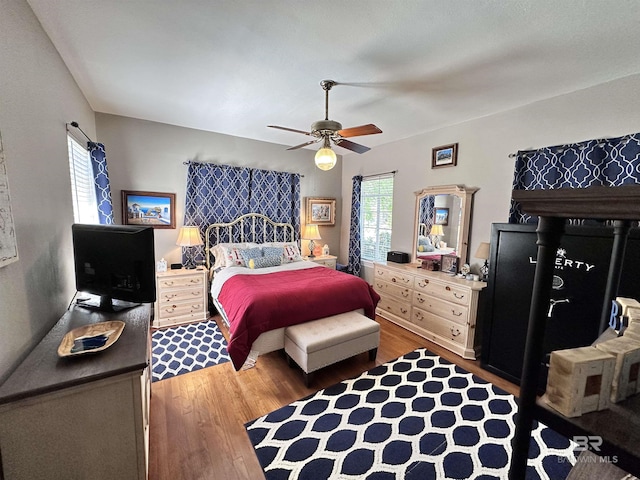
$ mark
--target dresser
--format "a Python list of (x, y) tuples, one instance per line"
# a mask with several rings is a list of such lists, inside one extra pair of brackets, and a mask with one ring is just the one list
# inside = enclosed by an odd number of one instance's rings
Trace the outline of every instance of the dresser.
[[(142, 305), (119, 313), (105, 313), (74, 306), (69, 310), (0, 387), (0, 446), (1, 452), (0, 477), (7, 480), (60, 479), (143, 480), (147, 478), (149, 442), (149, 413), (151, 345), (150, 328), (151, 304)], [(119, 339), (104, 351), (62, 358), (58, 356), (57, 350), (65, 334), (73, 329), (95, 323), (114, 320), (124, 321), (125, 326)]]
[(475, 359), (479, 353), (480, 341), (476, 326), (477, 311), (480, 293), (487, 283), (470, 281), (440, 272), (429, 271), (417, 268), (416, 264), (399, 264), (387, 262), (374, 264), (374, 288), (381, 298), (376, 310), (377, 314), (467, 359)]
[(207, 284), (207, 270), (203, 268), (194, 269), (179, 269), (156, 273), (156, 294), (154, 327), (160, 327), (204, 320), (208, 319)]
[(320, 255), (313, 257), (304, 257), (304, 259), (327, 267), (329, 268), (336, 269), (337, 257), (332, 255)]

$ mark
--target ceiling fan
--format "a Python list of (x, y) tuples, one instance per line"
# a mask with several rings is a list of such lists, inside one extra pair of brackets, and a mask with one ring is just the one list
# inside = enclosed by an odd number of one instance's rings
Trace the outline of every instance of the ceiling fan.
[(367, 152), (370, 148), (348, 140), (346, 138), (358, 136), (383, 133), (377, 126), (370, 124), (343, 129), (341, 123), (328, 119), (329, 90), (338, 83), (332, 80), (324, 80), (319, 83), (325, 92), (325, 119), (317, 121), (312, 124), (310, 132), (290, 128), (272, 125), (268, 125), (268, 127), (289, 131), (315, 137), (314, 139), (287, 149), (288, 150), (298, 149), (318, 142), (323, 141), (323, 147), (318, 150), (315, 157), (315, 162), (318, 167), (323, 170), (329, 170), (335, 166), (336, 162), (336, 156), (331, 147), (331, 142), (336, 145), (360, 154)]

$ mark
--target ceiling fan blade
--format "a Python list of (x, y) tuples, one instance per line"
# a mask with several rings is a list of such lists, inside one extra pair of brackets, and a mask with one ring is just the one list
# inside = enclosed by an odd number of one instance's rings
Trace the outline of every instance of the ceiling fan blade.
[(339, 146), (355, 152), (361, 154), (366, 152), (370, 150), (370, 148), (345, 139), (339, 139), (334, 141), (335, 144)]
[(308, 132), (291, 128), (278, 126), (272, 125), (268, 125), (269, 128), (274, 128), (292, 132), (299, 133), (307, 135), (313, 135), (309, 132)]
[(363, 125), (340, 130), (337, 132), (340, 136), (345, 138), (358, 136), (382, 133), (382, 131), (376, 126), (372, 124), (366, 124), (368, 125)]
[(293, 147), (287, 148), (287, 150), (293, 150), (301, 148), (314, 143), (316, 143), (321, 140), (319, 139), (315, 139), (317, 140), (312, 140)]

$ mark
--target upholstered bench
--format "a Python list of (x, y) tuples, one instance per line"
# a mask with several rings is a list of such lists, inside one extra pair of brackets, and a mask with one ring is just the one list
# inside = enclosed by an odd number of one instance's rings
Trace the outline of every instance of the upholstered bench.
[(369, 360), (375, 360), (379, 343), (380, 327), (378, 323), (357, 312), (349, 312), (292, 326), (285, 329), (284, 348), (291, 366), (291, 360), (298, 364), (304, 373), (305, 386), (309, 386), (312, 379), (312, 373), (319, 369), (364, 352), (369, 351)]

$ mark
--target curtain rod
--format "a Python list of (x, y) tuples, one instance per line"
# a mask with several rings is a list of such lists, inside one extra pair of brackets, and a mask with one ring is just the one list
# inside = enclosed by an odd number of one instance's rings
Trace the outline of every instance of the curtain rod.
[(88, 141), (92, 143), (96, 143), (97, 142), (93, 142), (89, 136), (81, 129), (79, 125), (76, 121), (73, 121), (67, 124), (68, 127), (69, 125), (76, 128), (77, 129), (86, 137)]
[(294, 172), (280, 172), (273, 170), (268, 170), (251, 167), (237, 166), (227, 165), (210, 162), (202, 162), (191, 160), (187, 160), (183, 161), (183, 165), (197, 164), (206, 165), (208, 164), (211, 165), (225, 166), (235, 168), (248, 168), (258, 170), (269, 171), (279, 173), (297, 174), (304, 179), (305, 175)]
[(395, 175), (397, 172), (397, 170), (392, 170), (394, 171), (385, 172), (377, 174), (373, 174), (364, 176), (362, 176), (363, 179), (366, 178), (381, 176), (391, 174)]

